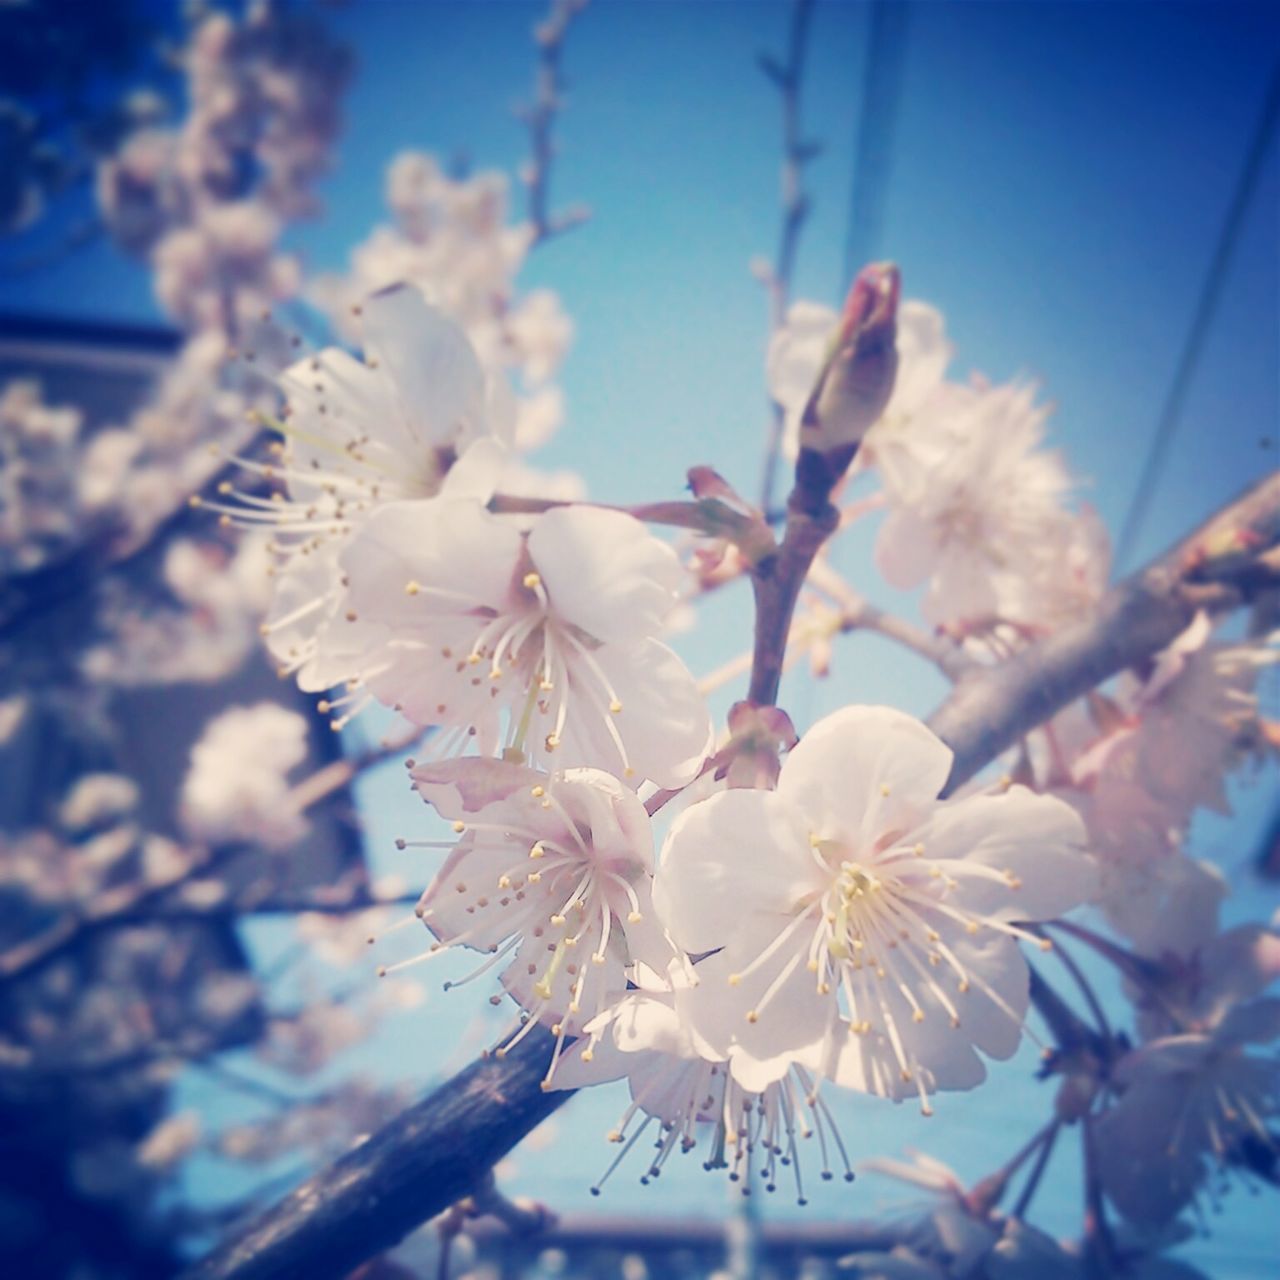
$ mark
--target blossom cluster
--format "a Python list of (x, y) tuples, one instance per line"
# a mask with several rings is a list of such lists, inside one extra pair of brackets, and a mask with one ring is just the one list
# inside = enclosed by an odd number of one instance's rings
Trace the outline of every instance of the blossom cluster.
[[(782, 712), (740, 703), (718, 748), (698, 685), (662, 636), (688, 581), (677, 555), (628, 512), (578, 503), (507, 503), (501, 485), (513, 442), (502, 364), (480, 356), (459, 324), (407, 284), (376, 292), (359, 307), (364, 359), (325, 350), (284, 375), (283, 445), (258, 473), (275, 491), (226, 506), (239, 521), (271, 528), (276, 594), (264, 630), (275, 657), (341, 726), (375, 702), (429, 731), (425, 755), (409, 763), (414, 788), (453, 828), (454, 840), (401, 840), (402, 847), (446, 848), (448, 855), (415, 910), (433, 940), (422, 954), (382, 967), (387, 974), (463, 948), (481, 957), (467, 983), (493, 971), (519, 1014), (495, 1051), (502, 1057), (540, 1028), (552, 1038), (544, 1088), (557, 1089), (626, 1078), (633, 1101), (610, 1136), (626, 1153), (645, 1131), (655, 1135), (647, 1176), (706, 1139), (704, 1164), (774, 1187), (787, 1168), (802, 1201), (804, 1139), (817, 1138), (824, 1180), (853, 1170), (826, 1098), (839, 1089), (933, 1111), (937, 1094), (974, 1088), (1021, 1043), (1032, 990), (1025, 952), (1050, 948), (1043, 925), (1092, 905), (1119, 931), (1134, 897), (1132, 837), (1109, 841), (1103, 794), (1126, 779), (1164, 813), (1168, 840), (1197, 804), (1221, 802), (1224, 773), (1261, 739), (1251, 684), (1268, 650), (1210, 641), (1204, 618), (1159, 658), (1150, 676), (1067, 712), (1103, 727), (1090, 736), (1045, 725), (1000, 780), (947, 797), (953, 755), (924, 724), (890, 707), (846, 707), (796, 737)], [(959, 653), (991, 663), (1100, 594), (1107, 567), (1092, 515), (1069, 510), (1066, 469), (1040, 448), (1044, 416), (1027, 388), (944, 383), (949, 352), (936, 311), (908, 302), (898, 334), (891, 395), (845, 377), (862, 408), (845, 408), (840, 387), (776, 341), (771, 372), (817, 383), (792, 415), (822, 440), (814, 411), (862, 424), (835, 442), (864, 439), (859, 469), (883, 484), (880, 560), (891, 581), (906, 546), (929, 548), (911, 582), (931, 582), (924, 606)], [(1229, 1097), (1234, 1130), (1216, 1112), (1188, 1127), (1183, 1170), (1162, 1209), (1177, 1212), (1238, 1132), (1263, 1140), (1274, 1103), (1253, 1049), (1271, 1035), (1269, 1022), (1220, 1005), (1213, 1017), (1149, 1027), (1148, 1043), (1116, 1065), (1100, 1125), (1140, 1125), (1156, 1106), (1142, 1091), (1169, 1037), (1199, 1036), (1180, 1078), (1197, 1099)], [(1274, 973), (1270, 934), (1254, 931), (1255, 975), (1240, 998), (1257, 1002)], [(1142, 1220), (1120, 1167), (1101, 1174), (1120, 1211)], [(871, 323), (881, 304), (861, 293), (840, 324)], [(1101, 765), (1101, 753), (1128, 751), (1153, 777)], [(1185, 953), (1214, 935), (1171, 924)], [(654, 818), (682, 790), (679, 816)]]

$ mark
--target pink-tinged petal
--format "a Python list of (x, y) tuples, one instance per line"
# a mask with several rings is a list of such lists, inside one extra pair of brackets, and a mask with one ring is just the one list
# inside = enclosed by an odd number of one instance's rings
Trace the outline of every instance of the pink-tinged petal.
[(663, 848), (654, 887), (654, 905), (676, 944), (691, 954), (702, 954), (737, 940), (747, 947), (768, 945), (804, 899), (819, 894), (824, 886), (811, 856), (806, 829), (798, 814), (775, 793), (737, 790), (717, 794), (691, 806), (674, 821)]
[[(497, 846), (468, 833), (457, 844), (420, 900), (424, 923), (441, 942), (448, 943), (463, 937), (464, 945), (482, 952), (501, 944), (520, 926), (502, 904), (497, 882), (504, 873), (523, 871), (523, 849), (509, 845)], [(485, 905), (477, 905), (483, 897)]]
[(888, 707), (856, 706), (843, 709), (823, 719), (804, 734), (783, 765), (777, 793), (803, 814), (816, 836), (849, 844), (854, 855), (867, 856), (886, 835), (900, 835), (915, 828), (933, 807), (950, 771), (952, 753), (920, 720)]
[(445, 818), (456, 819), (479, 812), (488, 806), (510, 798), (516, 791), (528, 791), (533, 787), (547, 781), (546, 775), (534, 769), (495, 759), (467, 758), (418, 763), (410, 771), (415, 790)]
[(876, 537), (874, 553), (876, 566), (889, 584), (900, 589), (908, 590), (918, 586), (932, 574), (941, 553), (934, 522), (924, 520), (908, 507), (896, 507), (887, 515)]
[[(917, 833), (927, 859), (940, 861), (945, 871), (960, 882), (949, 900), (970, 913), (1011, 921), (1037, 921), (1054, 919), (1096, 896), (1098, 885), (1096, 863), (1084, 853), (1085, 829), (1077, 813), (1058, 798), (1037, 795), (1020, 785), (1003, 794), (970, 796), (941, 805), (924, 828)], [(967, 870), (975, 865), (999, 874), (991, 876)]]
[(643, 523), (624, 513), (587, 507), (568, 507), (549, 510), (536, 521), (529, 535), (529, 555), (542, 578), (554, 615), (601, 641), (629, 641), (659, 634), (668, 613), (675, 604), (683, 572), (673, 550), (648, 532)]
[(603, 862), (641, 868), (650, 874), (653, 869), (653, 836), (648, 813), (633, 791), (612, 775), (595, 768), (572, 768), (555, 777), (550, 785), (555, 796), (575, 819), (589, 831), (594, 854)]
[(438, 310), (430, 306), (416, 289), (399, 284), (372, 296), (364, 305), (364, 347), (388, 376), (394, 388), (402, 419), (423, 448), (445, 446), (481, 435), (485, 385), (484, 376), (472, 346), (461, 329)]
[(375, 511), (339, 556), (339, 562), (350, 583), (342, 606), (359, 617), (410, 630), (421, 626), (428, 637), (433, 615), (467, 615), (485, 608), (496, 609), (505, 605), (522, 548), (521, 535), (476, 503), (435, 499), (392, 503)]

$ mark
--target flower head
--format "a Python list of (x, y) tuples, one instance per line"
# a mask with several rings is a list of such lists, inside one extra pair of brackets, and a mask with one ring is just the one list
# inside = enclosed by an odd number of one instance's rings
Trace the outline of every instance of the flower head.
[(503, 761), (468, 759), (413, 766), (414, 787), (453, 825), (459, 836), (446, 862), (420, 900), (416, 913), (437, 939), (419, 960), (461, 946), (489, 956), (473, 977), (505, 960), (501, 983), (533, 1022), (549, 1025), (558, 1039), (557, 1056), (566, 1039), (603, 1011), (610, 994), (622, 989), (634, 961), (632, 936), (653, 929), (650, 895), (652, 848), (648, 817), (634, 793), (610, 776), (594, 769), (572, 769), (552, 775)]
[(485, 754), (499, 749), (556, 763), (595, 765), (637, 782), (645, 777), (663, 786), (683, 785), (695, 775), (712, 742), (710, 720), (691, 674), (657, 635), (674, 602), (682, 572), (675, 554), (628, 514), (582, 507), (554, 509), (537, 518), (528, 532), (472, 502), (393, 503), (375, 514), (339, 559), (348, 583), (329, 636), (336, 670), (348, 656), (353, 683), (420, 724), (446, 726), (438, 751), (475, 742)]
[(809, 731), (786, 759), (775, 792), (727, 791), (694, 806), (676, 821), (663, 848), (654, 902), (675, 943), (693, 955), (715, 951), (696, 967), (703, 984), (719, 984), (717, 998), (699, 1002), (691, 1025), (704, 1050), (727, 1057), (740, 1084), (759, 1091), (798, 1061), (839, 1084), (895, 1098), (914, 1091), (927, 1111), (931, 1090), (972, 1087), (986, 1075), (975, 1049), (1003, 1059), (1016, 1049), (1028, 998), (1028, 973), (1017, 943), (1035, 938), (1024, 924), (1055, 917), (1091, 896), (1092, 862), (1082, 853), (1083, 827), (1067, 805), (1022, 789), (938, 803), (951, 766), (951, 753), (922, 723), (889, 708), (857, 707), (833, 714)]

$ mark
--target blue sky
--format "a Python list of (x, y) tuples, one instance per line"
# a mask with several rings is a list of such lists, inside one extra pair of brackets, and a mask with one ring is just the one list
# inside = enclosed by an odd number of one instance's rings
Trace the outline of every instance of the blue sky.
[[(900, 263), (906, 293), (940, 306), (958, 351), (954, 371), (1034, 377), (1057, 407), (1051, 430), (1113, 531), (1124, 518), (1280, 48), (1280, 10), (1265, 4), (935, 3), (911, 5), (896, 134), (876, 254)], [(558, 129), (554, 200), (591, 205), (590, 224), (538, 250), (521, 282), (557, 288), (579, 331), (562, 376), (570, 421), (546, 454), (547, 464), (578, 466), (598, 498), (630, 502), (678, 494), (687, 466), (706, 461), (754, 495), (764, 428), (765, 301), (747, 262), (773, 250), (778, 227), (778, 101), (754, 63), (758, 51), (782, 49), (788, 12), (780, 1), (597, 0), (572, 30), (565, 58), (571, 93)], [(515, 169), (526, 143), (510, 111), (533, 79), (529, 31), (543, 6), (516, 0), (461, 5), (368, 0), (325, 13), (353, 44), (360, 62), (323, 217), (292, 236), (311, 268), (333, 271), (382, 214), (382, 170), (404, 146), (469, 156), (474, 166)], [(1145, 558), (1277, 462), (1280, 329), (1280, 162), (1273, 144), (1238, 244), (1215, 320), (1136, 553)], [(815, 210), (802, 239), (796, 294), (835, 304), (845, 289), (843, 262), (859, 99), (867, 55), (867, 6), (818, 0), (803, 108), (807, 129), (826, 149), (807, 174)], [(1014, 1146), (1046, 1104), (1030, 1081), (1031, 1047), (984, 1092), (950, 1102), (930, 1125), (903, 1110), (849, 1107), (846, 1131), (864, 1156), (923, 1142), (976, 1177)], [(145, 274), (98, 249), (24, 283), (0, 282), (0, 308), (133, 319), (154, 316)], [(942, 692), (935, 678), (870, 641), (858, 641), (829, 683), (790, 679), (783, 696), (800, 723), (848, 700), (889, 700), (923, 714)], [(556, 1121), (566, 1139), (516, 1165), (564, 1208), (584, 1203), (585, 1185), (606, 1163), (573, 1151), (580, 1137), (604, 1131), (624, 1102), (618, 1093), (580, 1098)], [(399, 1079), (430, 1079), (475, 1005), (446, 1009), (441, 999), (380, 1068)], [(624, 1173), (609, 1207), (633, 1213), (720, 1209), (723, 1191), (690, 1168), (640, 1194)], [(1210, 1252), (1214, 1276), (1263, 1279), (1267, 1239), (1241, 1194)], [(370, 782), (366, 818), (383, 869), (412, 873), (387, 847), (407, 822), (422, 821), (395, 779)], [(1266, 784), (1243, 795), (1240, 820), (1203, 827), (1203, 843), (1239, 868), (1265, 811)], [(742, 646), (743, 601), (727, 598), (685, 650), (701, 670)], [(1052, 1226), (1070, 1230), (1075, 1212), (1075, 1167), (1061, 1157), (1043, 1199)], [(817, 1213), (864, 1215), (881, 1202), (868, 1179), (858, 1197), (822, 1197)], [(858, 580), (867, 546), (856, 538), (841, 560)], [(1276, 899), (1242, 884), (1254, 916)], [(268, 953), (280, 940), (267, 931), (256, 941)], [(212, 1165), (199, 1184), (216, 1193)]]

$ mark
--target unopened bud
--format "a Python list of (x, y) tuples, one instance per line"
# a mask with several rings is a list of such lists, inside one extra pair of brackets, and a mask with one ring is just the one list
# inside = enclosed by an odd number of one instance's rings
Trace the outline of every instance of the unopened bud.
[(893, 264), (871, 264), (860, 271), (847, 296), (839, 324), (801, 420), (800, 447), (824, 454), (857, 447), (873, 424), (879, 419), (893, 392), (897, 372), (896, 323), (900, 289), (899, 271)]

